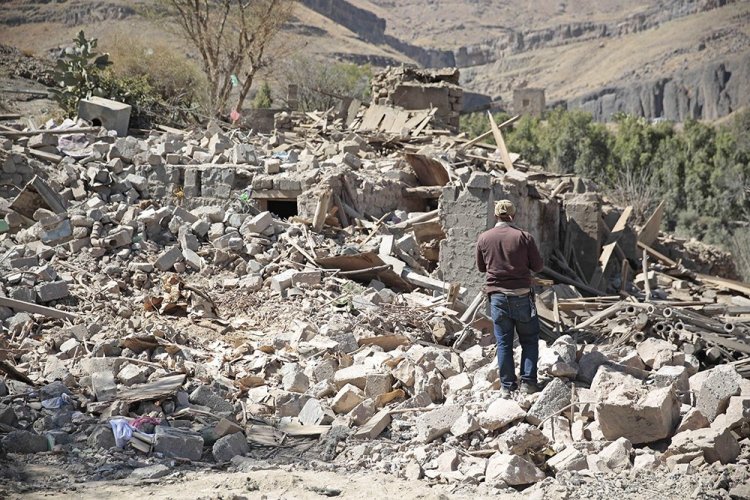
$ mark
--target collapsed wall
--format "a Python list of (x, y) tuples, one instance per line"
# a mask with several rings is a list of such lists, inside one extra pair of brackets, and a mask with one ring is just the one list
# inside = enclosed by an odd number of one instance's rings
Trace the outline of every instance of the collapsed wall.
[(444, 187), (440, 203), (440, 220), (447, 237), (440, 244), (440, 268), (443, 280), (451, 282), (461, 282), (470, 292), (472, 296), (479, 292), (484, 284), (484, 275), (476, 270), (475, 245), (480, 233), (490, 228), (495, 224), (494, 209), (495, 202), (501, 199), (510, 199), (517, 208), (516, 224), (534, 237), (546, 261), (558, 246), (560, 227), (560, 205), (556, 199), (543, 199), (530, 196), (531, 187), (527, 182), (522, 173), (517, 172), (512, 175), (507, 175), (501, 180), (484, 173), (473, 173), (463, 187), (453, 185)]

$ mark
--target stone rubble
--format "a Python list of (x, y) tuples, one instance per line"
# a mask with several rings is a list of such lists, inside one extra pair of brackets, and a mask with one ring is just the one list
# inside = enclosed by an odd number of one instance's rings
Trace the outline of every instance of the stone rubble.
[[(78, 141), (76, 153), (57, 142), (58, 163), (45, 165), (32, 151), (34, 144), (50, 145), (42, 132), (24, 142), (2, 141), (3, 177), (25, 193), (2, 206), (9, 229), (1, 235), (0, 315), (3, 330), (0, 396), (0, 451), (15, 456), (51, 452), (76, 456), (103, 452), (130, 457), (131, 477), (146, 480), (167, 476), (176, 463), (234, 463), (237, 456), (265, 460), (292, 446), (338, 468), (378, 470), (408, 478), (503, 489), (555, 483), (561, 487), (574, 478), (657, 470), (685, 472), (748, 460), (750, 449), (750, 391), (746, 318), (730, 308), (746, 307), (750, 299), (742, 288), (710, 288), (704, 276), (692, 280), (685, 269), (678, 288), (662, 266), (630, 284), (629, 299), (583, 298), (576, 273), (561, 269), (572, 283), (553, 285), (536, 297), (544, 328), (540, 348), (541, 393), (500, 398), (491, 328), (470, 293), (441, 280), (434, 252), (446, 237), (433, 206), (404, 188), (432, 188), (393, 145), (379, 136), (341, 127), (304, 137), (299, 129), (323, 127), (295, 116), (280, 118), (288, 127), (269, 136), (246, 135), (237, 130), (153, 131), (145, 138), (115, 137), (107, 133), (60, 135)], [(548, 193), (559, 178), (528, 168), (501, 175), (484, 147), (469, 149), (474, 165), (457, 169), (454, 184), (436, 186), (442, 191), (537, 176), (539, 191)], [(434, 162), (456, 160), (460, 144), (438, 131), (405, 141), (399, 146), (415, 154), (428, 142), (448, 148), (448, 156), (423, 154)], [(696, 306), (690, 292), (713, 295)], [(276, 214), (289, 208), (290, 197), (296, 200), (295, 214)], [(550, 315), (559, 306), (559, 325)]]

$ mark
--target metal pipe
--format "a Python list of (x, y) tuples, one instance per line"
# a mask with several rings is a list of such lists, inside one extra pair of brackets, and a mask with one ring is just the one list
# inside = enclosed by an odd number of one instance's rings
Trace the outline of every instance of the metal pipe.
[(731, 333), (735, 330), (735, 326), (734, 323), (725, 323), (723, 327), (724, 329), (727, 333)]

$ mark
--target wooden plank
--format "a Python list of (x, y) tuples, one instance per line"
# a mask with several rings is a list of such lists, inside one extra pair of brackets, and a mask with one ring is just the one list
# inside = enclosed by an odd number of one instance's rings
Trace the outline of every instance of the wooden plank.
[[(483, 140), (493, 135), (493, 130), (490, 130), (482, 134), (467, 142), (459, 147), (459, 151), (463, 151), (479, 143)], [(509, 119), (497, 126), (501, 129), (513, 123), (519, 119), (521, 115), (515, 115)]]
[(513, 164), (503, 138), (502, 134), (491, 113), (488, 110), (488, 115), (492, 129), (492, 131), (506, 169), (506, 171), (510, 171), (514, 169)]
[(31, 131), (17, 131), (13, 132), (7, 131), (0, 131), (0, 136), (9, 137), (29, 137), (44, 134), (60, 135), (80, 133), (97, 132), (102, 129), (99, 127), (74, 127), (76, 128), (62, 129), (42, 129)]
[(359, 131), (373, 131), (378, 129), (389, 107), (380, 105), (374, 104), (369, 106), (365, 112), (360, 125), (359, 126)]
[(644, 278), (644, 285), (646, 297), (645, 296), (645, 301), (648, 302), (651, 300), (651, 290), (648, 275), (648, 255), (645, 249), (642, 255), (642, 270)]
[(72, 320), (79, 317), (75, 314), (27, 302), (4, 297), (0, 297), (0, 306), (7, 307), (17, 311), (22, 311), (46, 316), (51, 318), (62, 319), (68, 319)]
[(637, 241), (649, 246), (656, 240), (661, 225), (664, 209), (664, 201), (662, 201), (655, 210), (644, 225), (639, 231)]
[(328, 189), (320, 195), (313, 219), (313, 228), (316, 232), (320, 232), (323, 228), (329, 209), (332, 196), (332, 190)]
[(186, 378), (186, 374), (177, 374), (161, 378), (152, 382), (132, 386), (118, 391), (114, 399), (132, 403), (133, 402), (161, 399), (173, 395), (184, 383)]
[(297, 423), (287, 423), (279, 426), (278, 429), (291, 437), (307, 437), (318, 436), (327, 433), (331, 427), (330, 425), (304, 425)]
[(596, 314), (579, 324), (572, 328), (575, 329), (583, 329), (593, 325), (600, 321), (611, 317), (617, 314), (621, 310), (625, 308), (625, 304), (622, 302), (618, 302), (608, 307), (602, 311)]
[(427, 221), (429, 222), (415, 223), (413, 226), (414, 235), (418, 242), (422, 243), (434, 240), (442, 240), (446, 238), (446, 236), (440, 223), (436, 221)]
[(449, 174), (441, 162), (422, 154), (407, 153), (404, 157), (406, 161), (413, 169), (419, 181), (422, 186), (445, 186), (450, 180)]
[(654, 257), (666, 264), (673, 267), (678, 267), (678, 263), (666, 256), (655, 250), (649, 246), (639, 241), (637, 244), (638, 247), (652, 255)]
[[(447, 293), (450, 288), (450, 283), (426, 276), (421, 275), (413, 271), (407, 271), (402, 274), (403, 278), (416, 286), (428, 289)], [(459, 297), (463, 297), (468, 290), (462, 286), (459, 291)]]
[(248, 440), (256, 444), (264, 446), (277, 446), (281, 444), (283, 433), (273, 427), (268, 425), (250, 424), (246, 429), (246, 435)]
[(395, 335), (380, 335), (371, 337), (367, 337), (358, 339), (358, 346), (369, 345), (373, 345), (381, 347), (385, 352), (393, 350), (401, 346), (410, 344), (410, 339), (406, 336), (394, 334)]
[(723, 278), (701, 274), (697, 274), (696, 277), (699, 281), (711, 284), (718, 287), (724, 288), (741, 293), (746, 296), (750, 297), (750, 284), (745, 283)]
[(603, 248), (599, 258), (598, 266), (595, 270), (589, 283), (592, 287), (601, 288), (602, 283), (609, 261), (626, 226), (633, 209), (633, 206), (627, 206), (623, 211), (611, 231), (606, 243)]
[(302, 191), (290, 190), (285, 190), (269, 189), (267, 190), (253, 190), (251, 198), (255, 199), (262, 200), (264, 199), (277, 200), (282, 200), (295, 201)]
[(443, 186), (421, 186), (417, 187), (409, 187), (404, 189), (405, 194), (406, 196), (415, 197), (423, 199), (438, 199), (442, 194)]
[(42, 160), (53, 163), (58, 163), (63, 160), (63, 156), (48, 152), (40, 150), (29, 148), (23, 148), (22, 153)]
[(570, 278), (551, 269), (545, 267), (542, 271), (543, 274), (545, 274), (562, 283), (568, 284), (573, 286), (588, 293), (595, 295), (600, 296), (604, 295), (604, 293), (597, 289), (577, 280)]
[[(378, 268), (387, 264), (379, 256), (372, 252), (368, 252), (358, 254), (319, 258), (315, 261), (321, 268), (329, 270), (352, 271), (359, 271), (372, 268)], [(414, 287), (398, 274), (392, 270), (380, 270), (355, 275), (357, 279), (366, 282), (372, 279), (378, 279), (392, 289), (411, 291)]]
[[(409, 119), (409, 112), (405, 111), (401, 111), (395, 116), (393, 121), (385, 132), (394, 135), (400, 136), (405, 128), (407, 123)], [(407, 130), (407, 136), (411, 131), (412, 130)]]
[(429, 123), (435, 114), (437, 110), (436, 108), (433, 108), (423, 120), (412, 133), (412, 137), (416, 137), (419, 136)]

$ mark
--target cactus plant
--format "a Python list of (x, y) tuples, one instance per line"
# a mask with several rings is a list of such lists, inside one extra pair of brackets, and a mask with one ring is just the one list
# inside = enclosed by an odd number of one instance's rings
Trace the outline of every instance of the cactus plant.
[(52, 97), (57, 101), (69, 116), (75, 115), (78, 103), (80, 99), (97, 95), (101, 96), (103, 92), (99, 86), (99, 71), (110, 65), (109, 54), (99, 54), (94, 50), (97, 46), (98, 41), (94, 38), (90, 39), (85, 38), (84, 31), (80, 31), (74, 40), (75, 45), (64, 50), (58, 59), (53, 74), (54, 79), (58, 84), (58, 88), (51, 89)]

